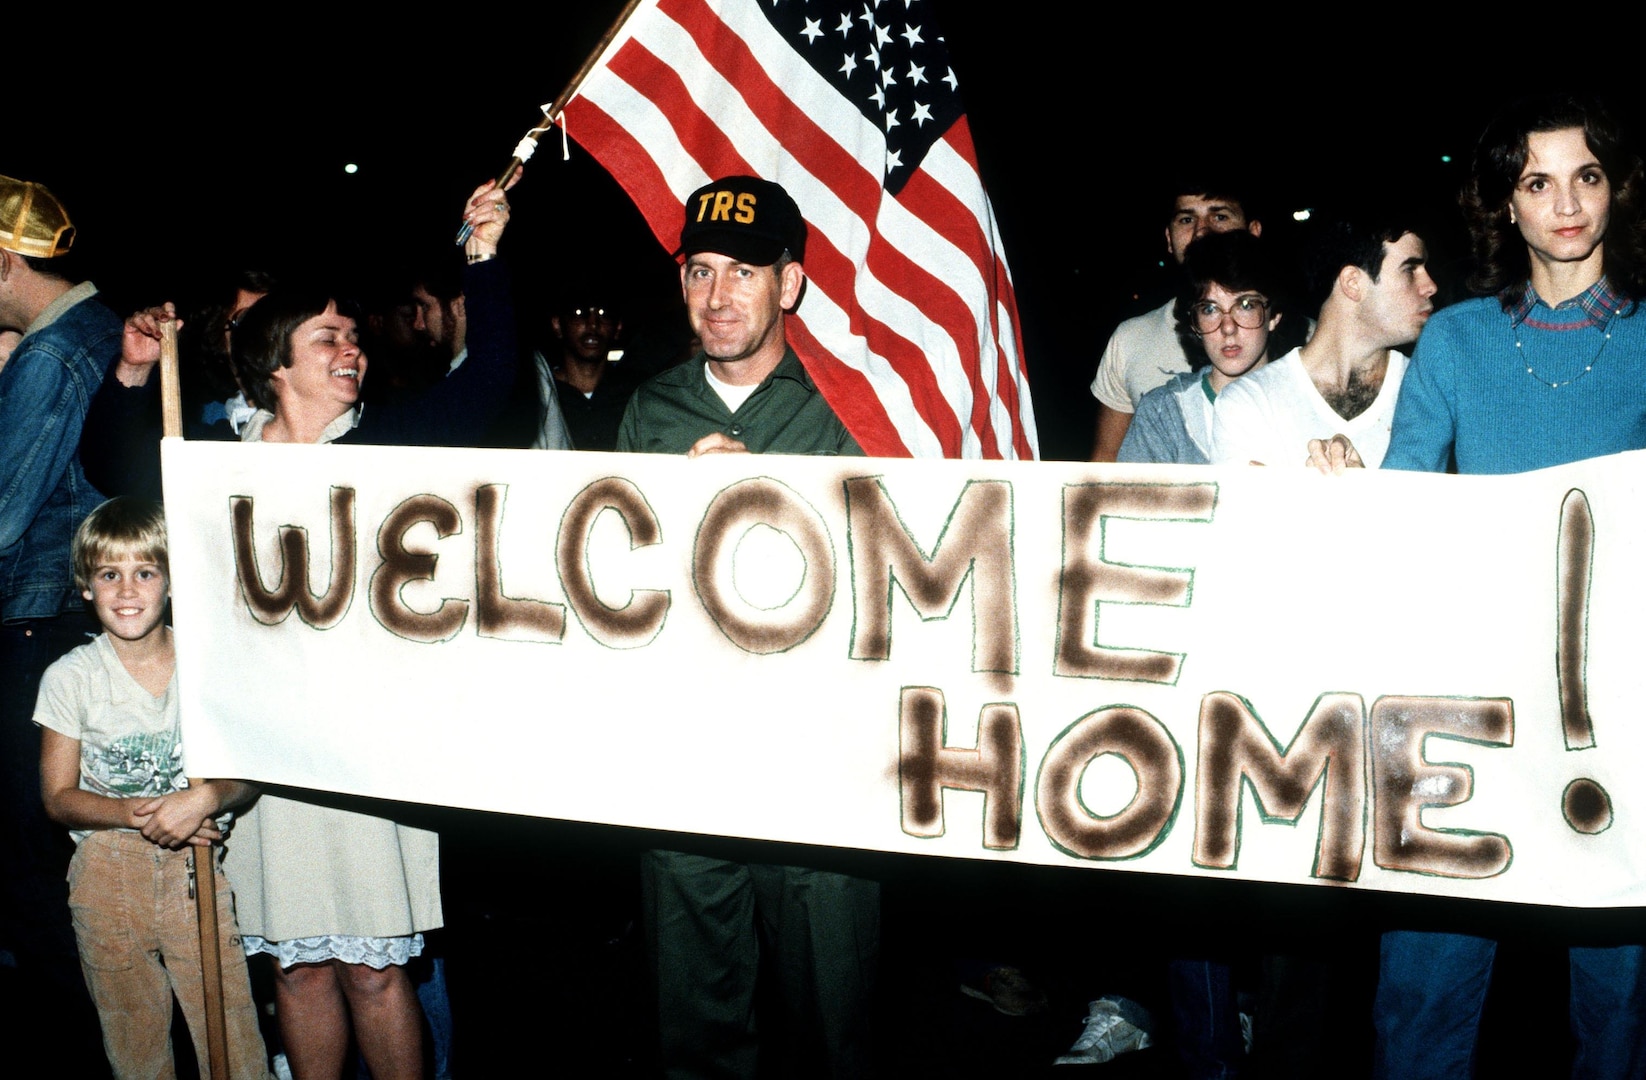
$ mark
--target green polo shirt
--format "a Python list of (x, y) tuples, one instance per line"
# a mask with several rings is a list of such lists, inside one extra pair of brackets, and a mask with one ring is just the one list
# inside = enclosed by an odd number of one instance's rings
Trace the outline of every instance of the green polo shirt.
[(663, 372), (641, 385), (630, 399), (618, 432), (617, 451), (684, 454), (698, 439), (717, 431), (744, 443), (752, 453), (861, 456), (863, 452), (832, 411), (791, 348), (786, 350), (780, 362), (734, 414), (707, 382), (703, 353), (689, 362)]

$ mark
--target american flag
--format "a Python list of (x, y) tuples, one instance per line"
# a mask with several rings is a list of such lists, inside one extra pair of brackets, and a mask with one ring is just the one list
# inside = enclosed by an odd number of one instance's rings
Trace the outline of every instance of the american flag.
[(624, 186), (665, 248), (676, 250), (686, 195), (703, 184), (726, 175), (750, 174), (782, 184), (796, 200), (810, 227), (803, 265), (811, 282), (786, 327), (788, 339), (835, 411), (868, 453), (879, 456), (934, 456), (1033, 459), (1037, 438), (1022, 356), (1015, 296), (945, 46), (931, 17), (930, 0), (862, 0), (850, 5), (827, 0), (646, 0), (635, 9), (557, 121)]

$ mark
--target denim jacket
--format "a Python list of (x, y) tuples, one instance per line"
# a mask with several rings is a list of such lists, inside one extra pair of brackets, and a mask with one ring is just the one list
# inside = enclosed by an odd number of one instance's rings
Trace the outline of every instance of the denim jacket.
[(91, 399), (120, 352), (123, 322), (95, 297), (95, 287), (86, 282), (69, 291), (42, 312), (0, 372), (0, 623), (50, 617), (79, 604), (72, 578), (69, 546), (80, 522), (103, 498), (86, 480), (77, 454), (84, 418)]

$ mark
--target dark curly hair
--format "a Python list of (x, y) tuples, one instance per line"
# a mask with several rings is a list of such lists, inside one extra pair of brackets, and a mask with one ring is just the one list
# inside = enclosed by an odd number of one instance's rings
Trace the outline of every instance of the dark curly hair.
[(1633, 301), (1646, 297), (1646, 224), (1640, 215), (1644, 184), (1642, 159), (1625, 140), (1623, 130), (1600, 98), (1570, 94), (1551, 94), (1524, 99), (1510, 106), (1487, 125), (1475, 149), (1471, 175), (1459, 198), (1470, 234), (1475, 266), (1466, 284), (1477, 295), (1496, 295), (1506, 311), (1522, 298), (1531, 271), (1527, 246), (1517, 227), (1509, 221), (1509, 202), (1527, 162), (1529, 134), (1581, 128), (1587, 145), (1605, 171), (1611, 187), (1610, 219), (1604, 239), (1604, 269), (1613, 288)]
[(1206, 297), (1213, 283), (1231, 292), (1258, 292), (1268, 300), (1270, 316), (1285, 315), (1268, 339), (1267, 354), (1275, 360), (1305, 342), (1307, 321), (1294, 303), (1295, 292), (1289, 268), (1274, 256), (1272, 246), (1245, 230), (1202, 235), (1186, 249), (1180, 286), (1174, 307), (1175, 329), (1192, 370), (1199, 371), (1210, 363), (1202, 338), (1195, 330), (1192, 308)]

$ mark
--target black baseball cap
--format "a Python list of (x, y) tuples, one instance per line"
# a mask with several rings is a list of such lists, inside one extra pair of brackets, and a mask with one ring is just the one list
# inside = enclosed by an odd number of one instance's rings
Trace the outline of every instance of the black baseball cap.
[(697, 189), (686, 200), (683, 226), (676, 258), (706, 251), (721, 254), (750, 265), (773, 265), (786, 250), (797, 261), (802, 261), (807, 228), (795, 202), (780, 185), (754, 177), (737, 176), (720, 179)]

